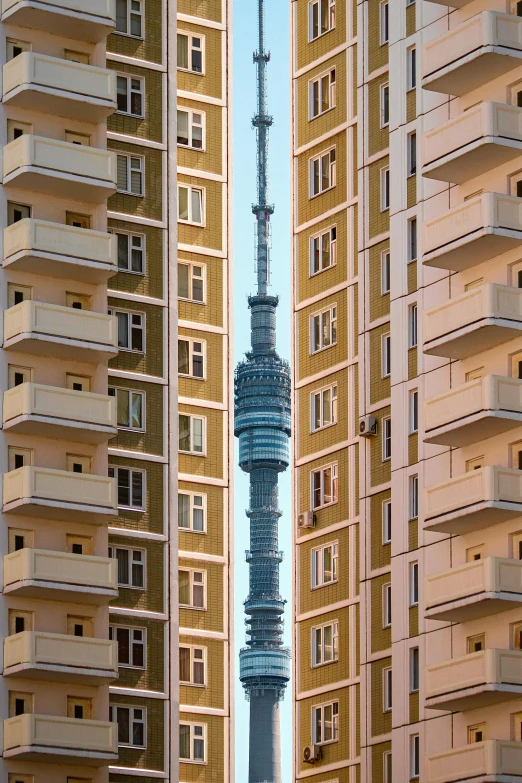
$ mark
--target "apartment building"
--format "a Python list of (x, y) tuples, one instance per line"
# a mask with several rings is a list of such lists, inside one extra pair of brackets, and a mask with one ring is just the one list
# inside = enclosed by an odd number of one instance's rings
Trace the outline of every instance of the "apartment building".
[(294, 778), (333, 782), (518, 780), (522, 769), (522, 567), (522, 427), (521, 252), (522, 142), (522, 19), (519, 4), (453, 0), (450, 6), (439, 2), (296, 0), (292, 2), (293, 159), (294, 609)]
[(231, 395), (229, 217), (229, 4), (221, 1), (168, 3), (150, 0), (2, 0), (2, 116), (3, 174), (0, 215), (3, 231), (2, 293), (4, 310), (2, 355), (3, 401), (1, 434), (3, 597), (0, 619), (4, 643), (1, 708), (3, 739), (0, 778), (7, 783), (146, 783), (160, 779), (183, 782), (232, 779), (230, 671), (230, 440), (227, 435)]

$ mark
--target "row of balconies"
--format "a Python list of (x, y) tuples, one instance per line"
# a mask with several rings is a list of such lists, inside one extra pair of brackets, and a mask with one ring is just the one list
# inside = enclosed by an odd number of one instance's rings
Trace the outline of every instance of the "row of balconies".
[(55, 34), (58, 28), (64, 37), (94, 43), (99, 42), (115, 30), (116, 8), (115, 0), (1, 0), (1, 19), (2, 23), (35, 29)]

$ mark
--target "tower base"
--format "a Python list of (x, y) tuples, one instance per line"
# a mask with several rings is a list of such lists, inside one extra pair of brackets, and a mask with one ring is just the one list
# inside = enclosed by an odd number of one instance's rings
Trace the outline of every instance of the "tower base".
[(263, 692), (255, 691), (250, 693), (250, 745), (249, 768), (249, 783), (281, 783), (280, 713), (280, 705), (278, 693), (272, 689)]

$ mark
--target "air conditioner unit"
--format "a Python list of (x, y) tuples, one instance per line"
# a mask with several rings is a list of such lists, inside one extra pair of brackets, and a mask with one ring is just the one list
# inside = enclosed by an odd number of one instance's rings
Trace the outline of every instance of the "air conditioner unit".
[(298, 528), (311, 528), (315, 527), (316, 518), (312, 511), (308, 511), (303, 513), (298, 516)]
[(303, 753), (303, 758), (304, 762), (312, 764), (321, 759), (321, 747), (318, 745), (311, 745), (305, 747)]
[(364, 437), (368, 437), (373, 436), (377, 434), (377, 419), (371, 416), (367, 416), (359, 420), (359, 435)]

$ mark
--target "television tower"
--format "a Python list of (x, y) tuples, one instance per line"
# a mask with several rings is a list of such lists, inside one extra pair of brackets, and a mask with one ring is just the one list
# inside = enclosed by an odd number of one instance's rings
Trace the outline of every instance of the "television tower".
[(265, 0), (258, 0), (258, 48), (253, 57), (257, 73), (257, 112), (252, 121), (257, 137), (257, 202), (251, 209), (256, 218), (256, 253), (257, 293), (248, 299), (251, 316), (251, 349), (235, 371), (235, 434), (239, 439), (239, 465), (250, 477), (250, 506), (246, 513), (250, 521), (250, 549), (245, 553), (249, 566), (249, 594), (245, 602), (247, 646), (240, 651), (240, 678), (250, 703), (249, 783), (281, 783), (280, 704), (290, 675), (290, 651), (283, 647), (283, 622), (284, 602), (279, 593), (279, 568), (283, 555), (278, 549), (278, 523), (281, 513), (278, 508), (278, 474), (288, 468), (291, 403), (290, 369), (288, 363), (279, 357), (276, 351), (276, 309), (279, 297), (268, 294), (270, 267), (270, 218), (275, 208), (268, 202), (268, 138), (273, 119), (267, 112), (267, 94), (266, 71), (271, 55), (265, 51), (264, 9)]

